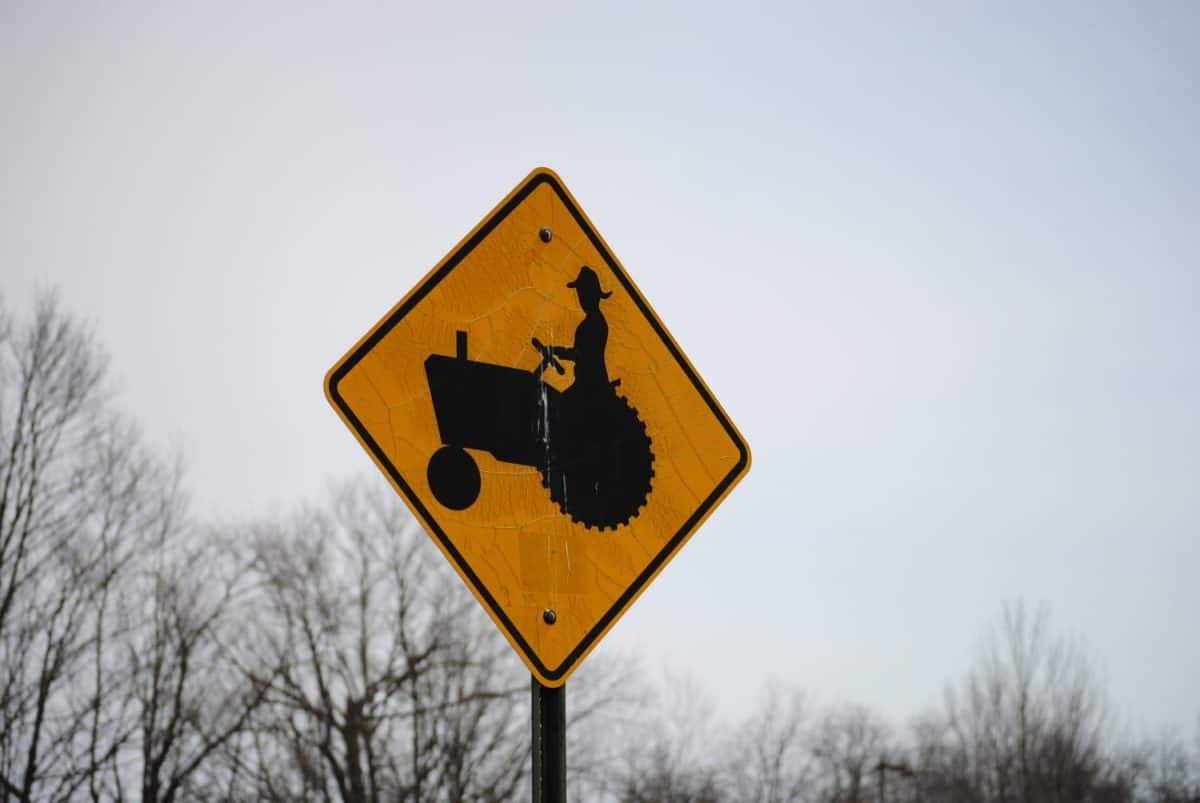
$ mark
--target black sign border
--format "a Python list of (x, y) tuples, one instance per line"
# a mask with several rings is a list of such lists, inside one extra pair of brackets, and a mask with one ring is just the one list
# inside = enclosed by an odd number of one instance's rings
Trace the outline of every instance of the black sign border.
[[(548, 680), (557, 682), (566, 676), (622, 613), (746, 469), (750, 458), (747, 445), (636, 288), (555, 176), (547, 172), (536, 172), (430, 275), (359, 344), (327, 378), (328, 396), (364, 444), (425, 522), (460, 571), (469, 581), (528, 661)], [(422, 501), (409, 485), (340, 394), (338, 386), (349, 372), (533, 191), (543, 184), (549, 185), (560, 199), (668, 349), (739, 451), (739, 460), (702, 503), (557, 668), (546, 667)]]

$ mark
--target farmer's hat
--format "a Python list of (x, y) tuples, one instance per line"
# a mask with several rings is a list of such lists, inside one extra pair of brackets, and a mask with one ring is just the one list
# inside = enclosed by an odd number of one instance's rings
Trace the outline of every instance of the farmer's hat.
[(612, 292), (605, 292), (601, 290), (599, 280), (595, 272), (589, 266), (583, 265), (575, 281), (567, 282), (567, 287), (572, 288), (577, 288), (581, 293), (598, 297), (602, 299), (611, 296)]

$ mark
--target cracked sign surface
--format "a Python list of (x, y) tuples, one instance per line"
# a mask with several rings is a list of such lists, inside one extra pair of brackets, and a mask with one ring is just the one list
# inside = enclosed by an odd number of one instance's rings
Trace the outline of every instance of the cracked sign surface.
[(560, 685), (747, 471), (751, 454), (739, 433), (555, 173), (539, 168), (520, 184), (329, 371), (326, 397), (428, 530), (534, 675), (546, 686)]

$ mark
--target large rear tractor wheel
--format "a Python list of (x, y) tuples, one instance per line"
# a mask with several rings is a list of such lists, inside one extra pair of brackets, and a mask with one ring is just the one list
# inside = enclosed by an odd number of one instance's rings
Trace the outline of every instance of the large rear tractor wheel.
[(575, 522), (588, 528), (613, 529), (628, 524), (646, 503), (654, 475), (651, 442), (644, 424), (624, 397), (614, 396), (600, 420), (589, 421), (588, 426), (572, 428), (572, 421), (566, 424), (569, 443), (561, 450), (548, 470), (542, 472), (544, 486), (548, 489), (552, 501)]

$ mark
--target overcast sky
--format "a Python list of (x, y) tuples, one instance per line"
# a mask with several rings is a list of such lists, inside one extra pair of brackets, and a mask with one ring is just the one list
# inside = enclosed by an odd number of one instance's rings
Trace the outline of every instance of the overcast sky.
[(187, 451), (197, 511), (225, 518), (283, 510), (373, 466), (321, 395), (324, 371), (533, 167), (546, 164), (560, 174), (745, 435), (755, 455), (751, 473), (597, 651), (634, 650), (694, 674), (732, 715), (748, 709), (766, 678), (873, 706), (900, 720), (938, 700), (943, 684), (963, 674), (978, 636), (1008, 599), (1048, 602), (1058, 628), (1087, 637), (1119, 709), (1137, 727), (1190, 722), (1200, 710), (1200, 181), (1200, 5), (1190, 3), (796, 4), (538, 4), (66, 3), (0, 3), (0, 288), (9, 307), (27, 311), (35, 287), (56, 287), (111, 351), (122, 402), (151, 436)]

